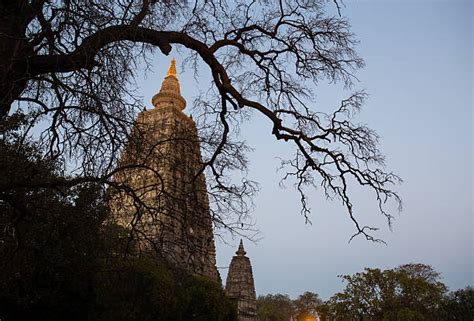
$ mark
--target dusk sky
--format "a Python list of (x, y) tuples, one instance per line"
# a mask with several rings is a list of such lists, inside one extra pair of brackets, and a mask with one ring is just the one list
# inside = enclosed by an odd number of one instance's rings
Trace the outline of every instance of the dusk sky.
[[(250, 155), (249, 178), (259, 182), (261, 189), (255, 199), (256, 208), (252, 214), (260, 233), (258, 242), (243, 241), (252, 262), (257, 294), (282, 293), (295, 297), (305, 291), (317, 292), (324, 300), (344, 287), (337, 275), (358, 273), (366, 267), (391, 268), (408, 263), (431, 264), (451, 290), (474, 284), (473, 261), (473, 110), (473, 1), (346, 1), (341, 13), (349, 19), (360, 44), (356, 47), (367, 66), (356, 74), (359, 80), (352, 89), (365, 89), (370, 95), (356, 120), (376, 130), (381, 137), (381, 150), (386, 155), (387, 167), (401, 176), (405, 183), (394, 187), (403, 197), (404, 211), (395, 218), (392, 232), (378, 211), (371, 190), (354, 189), (355, 210), (361, 223), (381, 227), (375, 236), (386, 241), (387, 245), (371, 243), (360, 237), (348, 242), (355, 229), (342, 205), (336, 201), (327, 201), (320, 190), (310, 191), (311, 225), (306, 224), (300, 213), (299, 197), (290, 183), (285, 189), (278, 186), (283, 173), (277, 171), (279, 164), (278, 156), (287, 155), (292, 151), (290, 144), (275, 141), (268, 122), (257, 114), (242, 128), (242, 136), (254, 150)], [(191, 70), (180, 69), (180, 60), (187, 53), (174, 50), (171, 55), (177, 57), (182, 94), (190, 105), (198, 90), (208, 88), (208, 70), (203, 66), (196, 81)], [(153, 71), (138, 83), (145, 104), (151, 108), (150, 98), (158, 91), (171, 58), (159, 54), (154, 58)], [(322, 84), (316, 92), (317, 102), (312, 109), (334, 107), (350, 94), (350, 90)], [(227, 267), (240, 239), (227, 238), (230, 245), (217, 241), (218, 267)], [(219, 270), (224, 281), (228, 270), (224, 268)]]

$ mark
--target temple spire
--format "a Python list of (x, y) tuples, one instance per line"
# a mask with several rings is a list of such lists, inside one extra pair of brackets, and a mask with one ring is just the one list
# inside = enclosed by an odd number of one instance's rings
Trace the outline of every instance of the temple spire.
[(242, 240), (240, 240), (240, 244), (237, 252), (236, 253), (237, 255), (232, 258), (227, 275), (225, 291), (228, 297), (237, 301), (238, 321), (258, 321), (256, 299), (256, 295), (252, 270), (250, 259), (247, 257)]
[(236, 253), (238, 256), (244, 256), (246, 255), (246, 251), (244, 250), (243, 241), (241, 238), (238, 250)]
[(176, 60), (174, 57), (171, 61), (171, 63), (167, 73), (167, 78), (168, 76), (172, 76), (176, 77), (177, 76), (176, 65)]
[(176, 61), (173, 57), (168, 70), (167, 75), (163, 81), (159, 93), (153, 96), (152, 100), (152, 104), (157, 108), (169, 106), (172, 106), (176, 108), (181, 111), (185, 108), (186, 104), (185, 99), (181, 96), (180, 87), (179, 81), (177, 77), (176, 65)]

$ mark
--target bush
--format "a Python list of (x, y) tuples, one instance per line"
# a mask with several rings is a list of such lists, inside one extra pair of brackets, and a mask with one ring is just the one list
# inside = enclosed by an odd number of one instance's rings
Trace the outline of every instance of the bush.
[(144, 321), (152, 320), (157, 321), (168, 320), (172, 320), (178, 304), (174, 278), (173, 274), (169, 270), (164, 263), (156, 259), (148, 258), (135, 258), (127, 260), (117, 260), (111, 268), (104, 272), (97, 273), (96, 278), (96, 308), (94, 309), (95, 319), (103, 321), (115, 320)]
[(181, 311), (181, 320), (210, 321), (232, 321), (237, 320), (237, 310), (234, 304), (230, 299), (226, 297), (222, 288), (218, 283), (205, 277), (193, 276), (188, 276), (185, 282), (181, 301), (183, 304)]

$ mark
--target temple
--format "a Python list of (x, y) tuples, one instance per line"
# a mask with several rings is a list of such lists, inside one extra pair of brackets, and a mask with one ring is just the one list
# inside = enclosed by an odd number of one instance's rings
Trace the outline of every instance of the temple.
[[(160, 90), (152, 99), (153, 109), (143, 111), (139, 113), (130, 140), (123, 151), (118, 165), (121, 169), (114, 177), (114, 185), (128, 187), (112, 193), (109, 204), (114, 220), (132, 233), (137, 241), (135, 245), (141, 250), (153, 249), (168, 261), (192, 274), (208, 277), (220, 283), (220, 277), (216, 267), (215, 245), (205, 177), (201, 171), (202, 163), (196, 123), (182, 111), (186, 108), (186, 101), (181, 95), (175, 60), (173, 59)], [(241, 241), (239, 248), (230, 264), (225, 287), (226, 294), (237, 302), (239, 321), (257, 321), (256, 297), (251, 264)]]
[(225, 287), (226, 294), (237, 302), (238, 316), (238, 321), (258, 321), (256, 302), (256, 296), (253, 275), (250, 259), (246, 255), (242, 239), (235, 257), (233, 257), (230, 264)]
[(216, 267), (215, 248), (212, 223), (204, 174), (200, 172), (202, 165), (197, 129), (194, 121), (183, 112), (187, 101), (182, 97), (176, 70), (176, 62), (174, 58), (159, 91), (152, 99), (153, 109), (145, 110), (138, 115), (130, 140), (122, 154), (118, 166), (127, 168), (118, 172), (114, 177), (116, 185), (129, 186), (129, 190), (120, 190), (111, 197), (110, 206), (115, 221), (135, 234), (138, 240), (137, 245), (140, 249), (153, 248), (169, 261), (193, 274), (206, 276), (220, 282), (219, 274)]

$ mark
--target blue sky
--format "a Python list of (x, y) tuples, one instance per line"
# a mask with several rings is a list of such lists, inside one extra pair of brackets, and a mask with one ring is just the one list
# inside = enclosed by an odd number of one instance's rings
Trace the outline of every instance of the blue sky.
[[(312, 225), (306, 225), (299, 213), (298, 196), (290, 185), (284, 190), (278, 184), (282, 174), (275, 171), (280, 163), (276, 157), (292, 150), (286, 144), (275, 141), (265, 120), (257, 115), (244, 125), (242, 135), (255, 150), (249, 154), (250, 166), (249, 177), (260, 182), (261, 190), (255, 199), (256, 209), (252, 214), (261, 233), (261, 240), (256, 243), (244, 241), (248, 255), (252, 260), (257, 294), (286, 293), (293, 297), (305, 291), (314, 291), (327, 298), (344, 287), (337, 275), (355, 273), (366, 267), (392, 268), (405, 263), (418, 262), (433, 265), (451, 290), (474, 284), (473, 263), (473, 133), (472, 129), (473, 119), (473, 6), (471, 1), (346, 1), (342, 14), (348, 17), (359, 40), (358, 51), (366, 62), (366, 67), (356, 74), (361, 81), (355, 85), (355, 89), (366, 89), (370, 96), (357, 120), (376, 130), (381, 135), (381, 148), (387, 158), (388, 168), (398, 173), (404, 180), (404, 184), (396, 188), (404, 199), (404, 211), (396, 218), (392, 232), (376, 210), (374, 199), (365, 190), (355, 189), (355, 202), (362, 223), (370, 223), (382, 228), (376, 235), (386, 241), (387, 245), (374, 244), (359, 238), (347, 243), (354, 230), (341, 204), (327, 201), (319, 191), (311, 191)], [(159, 89), (171, 58), (157, 55), (154, 60), (154, 72), (139, 81), (139, 88), (147, 106), (151, 107), (150, 99)], [(197, 88), (207, 88), (209, 76), (204, 68), (197, 82), (189, 70), (180, 71), (181, 91), (189, 104), (197, 93)], [(322, 85), (316, 93), (319, 104), (335, 106), (349, 94), (338, 87)], [(227, 239), (231, 244), (217, 243), (218, 266), (227, 267), (238, 244), (238, 239)], [(225, 281), (226, 270), (220, 269)], [(173, 52), (179, 61), (181, 54)]]

